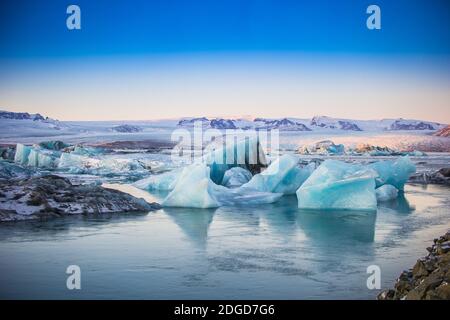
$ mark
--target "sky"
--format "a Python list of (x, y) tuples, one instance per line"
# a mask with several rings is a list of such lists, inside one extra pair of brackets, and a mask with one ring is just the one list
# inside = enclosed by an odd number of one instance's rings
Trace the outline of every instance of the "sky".
[[(288, 117), (309, 118), (315, 115), (360, 119), (403, 118), (418, 119), (450, 123), (450, 3), (446, 0), (334, 1), (238, 0), (84, 1), (17, 0), (0, 2), (0, 110), (36, 112), (62, 120), (145, 120), (194, 116), (223, 117)], [(72, 3), (81, 8), (81, 30), (70, 30), (66, 27), (67, 7)], [(369, 30), (366, 26), (367, 6), (377, 4), (381, 10), (381, 30)]]

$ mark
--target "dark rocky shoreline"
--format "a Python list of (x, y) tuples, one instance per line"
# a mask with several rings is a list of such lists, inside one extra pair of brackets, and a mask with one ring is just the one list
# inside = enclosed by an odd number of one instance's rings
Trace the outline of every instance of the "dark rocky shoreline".
[(159, 204), (155, 203), (148, 203), (142, 199), (134, 197), (126, 193), (116, 190), (108, 189), (96, 184), (75, 184), (71, 182), (66, 178), (54, 175), (40, 176), (23, 179), (11, 180), (4, 179), (0, 180), (0, 222), (39, 219), (44, 219), (69, 215), (86, 214), (145, 212), (156, 210), (160, 208)]
[(434, 240), (433, 246), (427, 248), (428, 255), (418, 260), (412, 269), (403, 271), (397, 280), (394, 289), (385, 290), (377, 296), (377, 300), (450, 300), (450, 229), (446, 234)]

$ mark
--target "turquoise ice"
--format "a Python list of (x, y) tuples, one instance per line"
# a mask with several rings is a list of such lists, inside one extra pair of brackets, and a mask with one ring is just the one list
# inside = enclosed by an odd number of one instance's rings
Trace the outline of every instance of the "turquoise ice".
[(283, 194), (276, 193), (261, 192), (239, 188), (231, 189), (214, 183), (211, 179), (210, 167), (202, 163), (197, 163), (185, 167), (179, 176), (173, 189), (162, 202), (162, 206), (171, 207), (211, 208), (226, 206), (251, 205), (270, 203), (277, 201)]
[(378, 202), (383, 202), (392, 200), (397, 198), (398, 194), (398, 190), (394, 186), (386, 184), (376, 189), (376, 197)]
[(250, 171), (244, 168), (240, 167), (234, 167), (232, 168), (227, 170), (225, 173), (221, 184), (226, 187), (230, 188), (234, 188), (239, 187), (248, 182), (252, 179), (252, 175)]
[(302, 168), (299, 165), (300, 156), (287, 154), (280, 157), (270, 164), (268, 168), (261, 173), (254, 176), (249, 182), (242, 186), (243, 188), (247, 188), (264, 192), (271, 192), (287, 194), (294, 194), (302, 184), (310, 175), (314, 171), (315, 167), (313, 162)]
[(376, 173), (372, 170), (362, 167), (364, 166), (349, 164), (344, 162), (332, 160), (326, 160), (315, 170), (296, 192), (298, 201), (298, 207), (303, 209), (326, 210), (330, 209), (337, 210), (359, 210), (376, 211), (377, 205), (377, 201), (375, 191), (375, 179)]
[(379, 187), (386, 184), (389, 184), (401, 191), (404, 189), (404, 185), (408, 180), (412, 174), (416, 173), (416, 168), (408, 156), (404, 156), (399, 158), (395, 160), (389, 160), (376, 162), (368, 165), (368, 168), (374, 169), (378, 175), (376, 178), (376, 186)]

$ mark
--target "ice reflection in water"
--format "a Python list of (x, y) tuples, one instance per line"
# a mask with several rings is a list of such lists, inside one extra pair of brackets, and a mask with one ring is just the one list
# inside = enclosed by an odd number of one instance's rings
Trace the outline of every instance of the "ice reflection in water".
[[(0, 231), (0, 298), (237, 298), (331, 298), (374, 298), (377, 292), (368, 290), (366, 286), (366, 267), (375, 263), (382, 269), (382, 287), (388, 287), (403, 269), (410, 267), (419, 256), (426, 254), (425, 249), (433, 238), (442, 233), (448, 228), (450, 220), (448, 188), (433, 186), (426, 188), (418, 186), (407, 186), (405, 197), (380, 205), (377, 213), (357, 212), (315, 212), (298, 210), (296, 196), (284, 197), (275, 204), (250, 207), (224, 207), (212, 209), (165, 208), (152, 213), (63, 218), (45, 222), (28, 222), (2, 225)], [(67, 291), (65, 268), (70, 264), (78, 264), (82, 270), (82, 291)], [(164, 195), (134, 194), (154, 201)], [(130, 193), (143, 191), (129, 189)]]

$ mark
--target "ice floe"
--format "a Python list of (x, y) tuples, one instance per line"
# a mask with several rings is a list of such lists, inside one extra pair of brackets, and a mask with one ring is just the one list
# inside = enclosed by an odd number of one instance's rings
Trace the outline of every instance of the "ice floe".
[(376, 173), (372, 170), (356, 165), (334, 160), (326, 160), (315, 170), (296, 192), (298, 200), (298, 207), (304, 209), (316, 209), (325, 210), (329, 209), (342, 210), (365, 210), (376, 211), (377, 203), (375, 192), (375, 179)]

